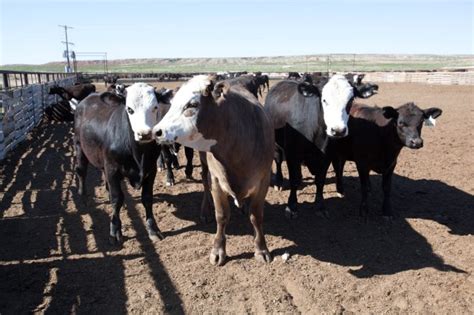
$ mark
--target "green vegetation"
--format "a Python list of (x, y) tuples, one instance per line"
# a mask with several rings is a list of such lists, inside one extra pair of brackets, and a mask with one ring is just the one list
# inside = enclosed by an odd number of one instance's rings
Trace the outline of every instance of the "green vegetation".
[[(371, 71), (416, 70), (432, 70), (474, 67), (474, 55), (451, 55), (447, 56), (435, 55), (360, 55), (335, 54), (327, 55), (289, 56), (267, 57), (221, 58), (187, 58), (135, 59), (113, 60), (108, 62), (108, 71), (113, 72), (207, 72), (230, 71), (245, 71), (281, 72), (296, 71), (300, 72), (313, 71)], [(47, 64), (37, 65), (10, 65), (0, 66), (0, 70), (37, 71), (63, 72), (64, 62), (52, 62)], [(102, 60), (78, 61), (78, 71), (85, 72), (95, 72), (100, 73), (104, 72), (104, 65)]]

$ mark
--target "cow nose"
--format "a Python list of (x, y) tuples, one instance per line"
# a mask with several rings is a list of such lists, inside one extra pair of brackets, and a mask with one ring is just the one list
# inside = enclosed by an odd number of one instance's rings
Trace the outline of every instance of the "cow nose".
[(414, 148), (419, 148), (423, 147), (423, 140), (420, 138), (416, 139), (411, 139), (410, 142), (410, 146)]
[(156, 130), (155, 136), (157, 137), (161, 137), (163, 133), (161, 129), (160, 128), (157, 132)]
[(143, 130), (138, 132), (137, 131), (137, 135), (143, 140), (147, 140), (151, 139), (152, 132), (150, 131), (152, 130)]
[(331, 134), (336, 137), (341, 137), (346, 135), (347, 128), (345, 127), (341, 128), (331, 128)]

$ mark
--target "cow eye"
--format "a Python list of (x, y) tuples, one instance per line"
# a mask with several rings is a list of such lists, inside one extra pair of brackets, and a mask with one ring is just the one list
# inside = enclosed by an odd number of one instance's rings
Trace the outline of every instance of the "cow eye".
[(189, 102), (185, 107), (184, 110), (192, 108), (197, 108), (199, 104), (199, 103), (195, 101), (193, 101)]
[(158, 106), (156, 106), (152, 109), (155, 111), (158, 110)]
[(130, 107), (127, 107), (127, 111), (130, 115), (134, 114), (134, 110)]

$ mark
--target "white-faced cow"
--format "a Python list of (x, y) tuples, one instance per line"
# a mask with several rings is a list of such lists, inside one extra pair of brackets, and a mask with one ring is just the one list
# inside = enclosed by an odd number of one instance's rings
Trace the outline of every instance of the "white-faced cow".
[(259, 260), (268, 262), (272, 259), (267, 248), (262, 228), (265, 197), (269, 186), (271, 165), (274, 149), (274, 138), (272, 125), (258, 100), (250, 93), (239, 85), (231, 86), (225, 81), (214, 84), (209, 76), (200, 75), (193, 78), (182, 86), (173, 99), (171, 108), (164, 118), (153, 130), (158, 142), (177, 142), (201, 151), (205, 192), (203, 202), (203, 209), (210, 206), (206, 201), (209, 189), (214, 200), (217, 229), (213, 248), (210, 254), (210, 263), (220, 265), (224, 264), (226, 256), (226, 245), (225, 230), (230, 218), (229, 196), (233, 199), (236, 206), (241, 207), (245, 202), (249, 209), (251, 222), (255, 231), (255, 257)]
[[(281, 171), (282, 152), (285, 155), (289, 171), (290, 185), (290, 194), (285, 212), (288, 217), (297, 217), (297, 191), (301, 178), (301, 165), (303, 161), (312, 174), (316, 176), (317, 193), (316, 201), (321, 197), (324, 184), (324, 177), (321, 171), (325, 164), (326, 157), (325, 152), (329, 138), (339, 138), (347, 136), (348, 132), (347, 123), (349, 116), (349, 111), (354, 97), (365, 97), (360, 93), (361, 89), (355, 88), (343, 75), (334, 75), (329, 79), (320, 81), (318, 85), (314, 85), (308, 82), (282, 81), (276, 84), (268, 93), (265, 104), (265, 110), (272, 119), (275, 129), (275, 136), (278, 149), (276, 159), (277, 168), (276, 185), (281, 185), (282, 180)], [(317, 209), (323, 211), (323, 203), (316, 202)]]
[(143, 83), (135, 83), (126, 89), (124, 97), (107, 92), (100, 94), (92, 94), (78, 104), (75, 116), (75, 130), (74, 139), (76, 154), (76, 164), (75, 168), (79, 181), (79, 195), (85, 197), (85, 183), (87, 168), (89, 163), (100, 169), (104, 172), (110, 199), (113, 209), (110, 227), (110, 238), (112, 242), (118, 243), (122, 242), (121, 222), (119, 213), (124, 201), (124, 196), (120, 184), (121, 180), (125, 178), (129, 180), (130, 184), (137, 189), (141, 187), (141, 199), (146, 211), (146, 225), (149, 236), (153, 241), (163, 236), (157, 226), (152, 213), (153, 193), (153, 185), (157, 168), (156, 164), (160, 149), (152, 137), (152, 128), (159, 120), (159, 108), (161, 95), (157, 95), (153, 87)]
[[(382, 184), (384, 195), (382, 210), (383, 216), (391, 219), (392, 209), (390, 200), (391, 180), (397, 161), (398, 155), (403, 147), (418, 149), (424, 145), (421, 136), (423, 121), (436, 118), (442, 114), (441, 109), (435, 107), (423, 110), (413, 103), (408, 103), (398, 108), (388, 107), (381, 108), (365, 106), (356, 104), (352, 107), (348, 124), (350, 132), (348, 137), (331, 141), (329, 145), (328, 152), (332, 157), (335, 168), (337, 181), (337, 189), (340, 194), (344, 194), (342, 179), (343, 167), (346, 160), (355, 161), (360, 178), (362, 199), (359, 212), (360, 216), (366, 216), (368, 211), (367, 199), (369, 188), (369, 171), (374, 171), (382, 175)], [(328, 162), (323, 174), (326, 174)]]

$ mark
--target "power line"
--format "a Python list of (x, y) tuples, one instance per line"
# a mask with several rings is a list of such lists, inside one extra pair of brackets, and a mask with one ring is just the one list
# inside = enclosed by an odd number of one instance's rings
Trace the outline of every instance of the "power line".
[(70, 72), (71, 68), (70, 64), (69, 49), (69, 44), (74, 45), (74, 43), (68, 41), (68, 35), (67, 31), (68, 29), (72, 29), (74, 28), (66, 25), (58, 25), (59, 27), (63, 27), (65, 32), (65, 41), (61, 41), (66, 45), (66, 49), (67, 67), (67, 72)]

